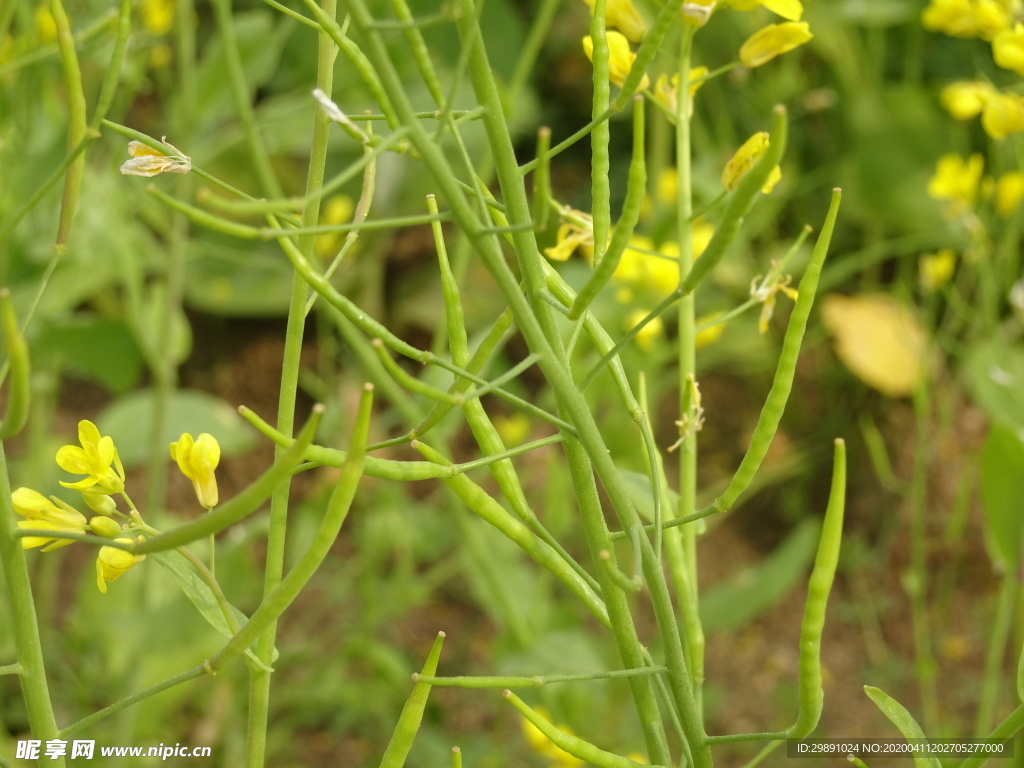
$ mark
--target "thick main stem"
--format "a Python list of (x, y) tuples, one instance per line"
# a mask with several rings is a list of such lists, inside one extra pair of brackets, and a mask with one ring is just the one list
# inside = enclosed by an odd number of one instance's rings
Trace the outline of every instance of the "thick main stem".
[[(11, 498), (11, 491), (3, 445), (0, 441), (0, 555), (12, 623), (11, 631), (15, 641), (17, 663), (20, 667), (19, 675), (32, 737), (43, 742), (58, 738), (59, 732), (53, 710), (47, 683), (36, 614), (22, 541), (14, 535), (17, 529)], [(63, 756), (52, 764), (61, 768), (66, 764)]]
[[(296, 398), (308, 292), (308, 287), (297, 271), (294, 276), (287, 325), (279, 396), (278, 431), (291, 436), (294, 427)], [(270, 673), (251, 665), (247, 746), (247, 768), (262, 768), (265, 762), (266, 737), (270, 695)], [(281, 483), (271, 498), (270, 528), (264, 579), (264, 599), (274, 593), (283, 577), (290, 481)], [(319, 109), (315, 109), (311, 152), (306, 189), (307, 203), (302, 214), (302, 227), (314, 227), (318, 221), (320, 198), (315, 194), (323, 185), (330, 121)], [(333, 67), (337, 49), (330, 36), (322, 30), (318, 36), (318, 62), (317, 87), (329, 96), (333, 85)], [(271, 665), (276, 636), (277, 622), (272, 620), (256, 642), (256, 654), (267, 667)], [(307, 260), (313, 258), (314, 234), (305, 234), (298, 238), (298, 249)], [(336, 0), (323, 0), (321, 8), (332, 20), (336, 14)], [(284, 448), (277, 446), (276, 455), (281, 454)]]

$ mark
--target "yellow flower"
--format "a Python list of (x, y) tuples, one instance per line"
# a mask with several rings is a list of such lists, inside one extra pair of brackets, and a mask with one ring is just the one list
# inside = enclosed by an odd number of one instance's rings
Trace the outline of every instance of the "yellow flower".
[(940, 94), (940, 100), (945, 109), (957, 120), (966, 120), (974, 117), (982, 113), (989, 98), (998, 92), (989, 82), (956, 82), (945, 87)]
[(172, 156), (166, 155), (138, 141), (129, 142), (128, 151), (131, 158), (123, 163), (120, 169), (120, 174), (150, 177), (163, 173), (187, 173), (192, 169), (191, 158), (185, 155), (167, 142), (166, 137), (162, 137), (163, 143), (175, 150), (179, 154)]
[(114, 494), (123, 492), (124, 488), (125, 472), (111, 437), (100, 435), (96, 426), (88, 420), (79, 421), (78, 432), (80, 446), (66, 445), (59, 449), (56, 455), (56, 462), (63, 469), (74, 474), (85, 474), (86, 478), (74, 483), (60, 482), (62, 486), (79, 490), (90, 489), (91, 493)]
[[(107, 593), (107, 582), (113, 582), (131, 568), (145, 559), (146, 555), (137, 555), (124, 550), (108, 546), (100, 547), (96, 563), (97, 585), (101, 593)], [(121, 537), (114, 540), (118, 542), (132, 543), (133, 539), (126, 537)], [(139, 537), (136, 541), (141, 541), (143, 537)]]
[(935, 175), (929, 180), (927, 194), (934, 199), (949, 200), (958, 206), (974, 207), (984, 166), (984, 160), (980, 154), (974, 154), (965, 162), (958, 154), (948, 154), (939, 159)]
[[(350, 221), (354, 211), (354, 204), (352, 198), (346, 195), (333, 195), (325, 201), (324, 208), (320, 216), (320, 225), (329, 225), (342, 224)], [(328, 232), (316, 236), (314, 246), (315, 252), (322, 257), (333, 256), (341, 246), (341, 242), (347, 235), (342, 232)]]
[[(654, 96), (669, 112), (676, 114), (678, 109), (679, 74), (675, 73), (669, 78), (664, 74), (659, 75), (654, 85)], [(693, 100), (697, 91), (704, 82), (701, 78), (705, 77), (709, 70), (705, 65), (689, 69), (689, 80), (690, 84), (688, 89), (690, 100), (688, 105), (689, 113), (692, 117), (693, 107)]]
[[(615, 31), (607, 31), (607, 40), (609, 51), (609, 80), (621, 88), (630, 72), (635, 58), (630, 48), (629, 43), (624, 35)], [(590, 36), (585, 36), (583, 40), (583, 47), (588, 59), (593, 59), (593, 42)], [(642, 91), (649, 87), (650, 81), (645, 73), (637, 90)]]
[[(607, 25), (619, 31), (630, 41), (634, 43), (640, 43), (648, 30), (644, 19), (630, 0), (606, 0), (605, 15)], [(590, 9), (592, 16), (595, 8), (595, 0), (584, 0)]]
[(928, 292), (934, 291), (949, 281), (955, 271), (956, 257), (952, 249), (942, 249), (936, 253), (923, 255), (919, 263), (919, 279), (922, 289)]
[(790, 21), (799, 21), (804, 10), (800, 0), (725, 0), (726, 4), (735, 9), (743, 11), (750, 11), (762, 6)]
[[(530, 747), (539, 754), (549, 759), (559, 768), (572, 768), (583, 764), (582, 760), (566, 752), (556, 745), (538, 728), (531, 722), (524, 718), (522, 722), (523, 733)], [(547, 711), (540, 707), (536, 707), (535, 711), (545, 719), (551, 721)], [(569, 734), (573, 733), (569, 726), (561, 725), (557, 729)]]
[(1014, 94), (994, 93), (986, 102), (982, 116), (982, 125), (985, 131), (994, 139), (1002, 139), (1011, 133), (1024, 131), (1024, 99)]
[[(664, 325), (661, 318), (657, 317), (652, 320), (637, 332), (635, 339), (639, 347), (644, 351), (648, 351), (652, 348), (655, 339), (663, 334), (664, 330)], [(638, 309), (631, 312), (624, 322), (624, 328), (628, 330), (633, 328), (649, 314), (649, 310), (642, 309)]]
[[(769, 134), (765, 132), (758, 132), (751, 136), (736, 152), (724, 168), (722, 178), (723, 186), (728, 190), (734, 189), (741, 179), (757, 162), (767, 150), (769, 145)], [(777, 165), (771, 172), (761, 191), (766, 194), (770, 193), (781, 177), (781, 168)]]
[(924, 371), (926, 344), (925, 332), (912, 313), (893, 297), (885, 294), (873, 294), (848, 297), (834, 294), (825, 298), (822, 307), (822, 315), (825, 325), (835, 338), (836, 353), (845, 366), (857, 377), (869, 386), (891, 397), (909, 396), (914, 392)]
[(813, 36), (806, 22), (785, 22), (767, 26), (758, 31), (747, 40), (740, 49), (739, 58), (746, 67), (758, 67), (776, 57), (792, 50), (809, 41)]
[(698, 328), (707, 324), (708, 327), (698, 330), (695, 335), (694, 342), (696, 349), (701, 349), (719, 340), (724, 332), (727, 322), (715, 322), (725, 313), (718, 311), (700, 317), (696, 319), (695, 324)]
[(1004, 29), (994, 36), (992, 43), (993, 56), (996, 64), (1001, 67), (1016, 72), (1019, 76), (1024, 76), (1024, 25), (1017, 23), (1011, 28)]
[(1016, 210), (1024, 196), (1024, 173), (1017, 171), (1011, 171), (1001, 176), (996, 182), (995, 197), (995, 209), (1000, 216), (1007, 217), (1011, 216)]
[(168, 33), (173, 27), (175, 15), (175, 7), (174, 0), (143, 0), (140, 7), (140, 14), (143, 26), (152, 36), (162, 36)]
[(974, 15), (979, 37), (985, 40), (991, 40), (1001, 32), (1009, 28), (1012, 23), (1010, 11), (1006, 5), (998, 0), (975, 0)]
[(35, 9), (35, 20), (37, 33), (41, 42), (46, 43), (55, 41), (57, 37), (57, 31), (56, 22), (53, 16), (48, 2), (41, 2)]
[(194, 441), (190, 433), (183, 433), (178, 441), (170, 444), (170, 455), (177, 463), (182, 473), (193, 482), (194, 490), (201, 505), (207, 508), (215, 507), (219, 500), (216, 479), (214, 471), (218, 465), (221, 451), (217, 440), (207, 433), (202, 433)]
[(931, 0), (930, 4), (922, 13), (922, 25), (930, 31), (941, 32), (951, 36), (960, 37), (975, 37), (979, 31), (971, 0)]
[(519, 445), (525, 442), (529, 437), (531, 428), (531, 421), (522, 411), (516, 411), (508, 415), (500, 414), (493, 417), (492, 422), (495, 428), (505, 445)]
[(697, 217), (693, 222), (691, 236), (694, 259), (697, 259), (704, 251), (709, 243), (714, 233), (714, 226), (701, 217)]
[[(15, 490), (11, 495), (12, 505), (16, 513), (28, 519), (17, 523), (21, 529), (49, 530), (59, 532), (85, 533), (87, 521), (84, 515), (55, 497), (48, 499), (36, 491), (23, 487)], [(72, 544), (71, 540), (41, 536), (23, 537), (21, 546), (25, 549), (43, 547), (42, 551), (47, 552)]]
[[(663, 298), (677, 288), (679, 280), (679, 270), (678, 265), (679, 245), (669, 240), (656, 249), (651, 239), (641, 235), (634, 235), (630, 240), (630, 244), (624, 251), (613, 277), (616, 282)], [(632, 297), (631, 292), (621, 297), (628, 300)]]

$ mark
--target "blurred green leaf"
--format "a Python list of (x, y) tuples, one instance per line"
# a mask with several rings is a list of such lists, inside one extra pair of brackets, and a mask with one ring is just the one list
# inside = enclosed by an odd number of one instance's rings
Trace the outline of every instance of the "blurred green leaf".
[(700, 612), (705, 631), (732, 630), (743, 626), (780, 601), (801, 581), (809, 569), (817, 547), (821, 524), (817, 518), (805, 518), (767, 558), (757, 565), (742, 569), (704, 593), (701, 598)]
[(48, 325), (33, 346), (44, 355), (58, 357), (66, 369), (77, 376), (97, 382), (112, 392), (119, 393), (129, 390), (138, 383), (144, 367), (144, 362), (141, 353), (125, 323), (121, 320), (101, 318), (93, 315), (78, 314)]
[[(278, 24), (275, 29), (271, 12), (261, 10), (235, 13), (234, 24), (242, 65), (251, 96), (273, 76), (277, 67), (286, 36), (290, 29), (288, 24)], [(232, 99), (225, 97), (228, 66), (222, 39), (218, 34), (210, 43), (200, 64), (197, 83), (197, 100), (194, 113), (203, 117), (204, 128), (208, 128), (224, 118), (234, 114), (236, 108)]]
[[(176, 551), (166, 551), (150, 554), (177, 582), (185, 594), (208, 623), (218, 632), (226, 638), (231, 638), (233, 634), (211, 588), (199, 576), (193, 567), (181, 553)], [(249, 619), (240, 610), (229, 604), (230, 609), (240, 627), (245, 625)], [(251, 650), (246, 650), (245, 655), (263, 670), (270, 671), (255, 655)], [(273, 658), (277, 659), (277, 652), (275, 648)]]
[(251, 245), (238, 246), (236, 242), (225, 238), (223, 243), (210, 240), (194, 243), (193, 249), (197, 257), (190, 265), (185, 290), (187, 305), (211, 314), (234, 316), (262, 316), (286, 314), (291, 290), (292, 274), (286, 259), (270, 257)]
[[(926, 737), (922, 729), (907, 709), (894, 699), (881, 690), (871, 686), (864, 686), (864, 691), (883, 713), (897, 728), (906, 739), (925, 739)], [(941, 762), (934, 756), (920, 755), (914, 753), (914, 763), (917, 768), (941, 768)]]
[[(173, 393), (168, 408), (166, 428), (162, 440), (168, 444), (178, 439), (184, 431), (196, 435), (206, 432), (214, 436), (221, 445), (222, 456), (243, 454), (250, 449), (256, 440), (254, 432), (232, 407), (222, 400), (200, 391), (180, 390)], [(152, 390), (142, 390), (117, 399), (100, 414), (97, 421), (104, 433), (113, 437), (123, 463), (127, 466), (139, 465), (148, 460), (152, 441), (152, 420), (154, 408), (154, 394)]]
[(995, 423), (990, 429), (981, 452), (981, 494), (986, 524), (986, 540), (992, 560), (1006, 568), (1016, 569), (1020, 559), (1021, 538), (1024, 533), (1024, 517), (1021, 513), (1021, 500), (1024, 496), (1024, 444), (1019, 433)]
[(973, 345), (967, 355), (962, 368), (962, 373), (974, 400), (982, 409), (992, 422), (1003, 424), (1014, 430), (1024, 430), (1024, 348), (1017, 346), (1009, 346), (997, 340), (989, 340)]

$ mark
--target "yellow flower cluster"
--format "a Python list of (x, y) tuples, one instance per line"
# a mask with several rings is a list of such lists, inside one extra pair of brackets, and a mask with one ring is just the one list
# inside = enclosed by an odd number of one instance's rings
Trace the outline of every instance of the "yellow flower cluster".
[(922, 13), (922, 24), (926, 29), (956, 37), (991, 40), (1000, 32), (1010, 27), (1016, 14), (1020, 11), (1020, 0), (932, 0)]
[[(1024, 15), (1022, 0), (932, 0), (922, 13), (922, 24), (926, 29), (961, 38), (980, 38), (990, 43), (995, 64), (1024, 78), (1024, 25), (1019, 21)], [(1000, 91), (987, 81), (962, 81), (953, 83), (943, 89), (940, 98), (943, 105), (956, 120), (968, 120), (980, 115), (983, 128), (990, 137), (999, 140), (1012, 133), (1024, 132), (1024, 99), (1016, 93)]]
[[(26, 519), (17, 522), (20, 529), (39, 533), (22, 537), (22, 548), (41, 548), (45, 553), (69, 545), (75, 539), (65, 538), (65, 534), (84, 535), (91, 533), (123, 544), (145, 540), (136, 533), (157, 533), (147, 526), (125, 490), (125, 471), (112, 437), (101, 435), (94, 422), (83, 420), (78, 425), (79, 444), (62, 446), (56, 453), (57, 464), (67, 472), (86, 476), (74, 482), (59, 481), (62, 486), (79, 491), (86, 506), (96, 514), (91, 520), (76, 508), (54, 496), (46, 497), (31, 488), (17, 488), (11, 495), (13, 510)], [(187, 433), (171, 445), (171, 454), (185, 475), (193, 481), (198, 498), (204, 506), (211, 507), (217, 503), (217, 487), (213, 472), (220, 458), (220, 446), (212, 436), (203, 433), (196, 441)], [(104, 594), (108, 585), (146, 558), (118, 547), (101, 546), (96, 561), (97, 588)], [(130, 515), (120, 512), (112, 495), (120, 495), (130, 507)]]
[[(807, 23), (801, 21), (803, 6), (800, 0), (724, 0), (723, 4), (742, 11), (750, 11), (763, 6), (787, 20), (764, 27), (749, 38), (740, 49), (739, 60), (747, 67), (757, 67), (808, 42), (813, 37)], [(636, 59), (629, 43), (641, 43), (647, 30), (647, 24), (631, 0), (606, 0), (605, 14), (609, 52), (609, 80), (621, 88)], [(694, 0), (682, 4), (681, 11), (684, 21), (694, 26), (704, 26), (716, 6), (715, 0)], [(674, 113), (679, 85), (677, 72), (670, 81), (660, 75), (654, 96)], [(587, 35), (583, 40), (583, 47), (588, 59), (593, 59), (593, 40)], [(645, 73), (638, 90), (646, 90), (651, 83)], [(695, 70), (691, 70), (691, 81), (708, 73), (705, 68), (702, 73), (695, 75)], [(593, 15), (596, 0), (585, 0)], [(694, 85), (690, 91), (691, 100), (696, 90)]]
[(947, 215), (951, 218), (960, 218), (972, 215), (980, 197), (990, 198), (997, 215), (1007, 218), (1014, 214), (1024, 198), (1024, 174), (1019, 171), (1010, 171), (995, 179), (984, 177), (984, 158), (978, 153), (965, 160), (957, 154), (948, 154), (939, 159), (935, 173), (929, 181), (926, 191), (931, 198), (948, 202)]

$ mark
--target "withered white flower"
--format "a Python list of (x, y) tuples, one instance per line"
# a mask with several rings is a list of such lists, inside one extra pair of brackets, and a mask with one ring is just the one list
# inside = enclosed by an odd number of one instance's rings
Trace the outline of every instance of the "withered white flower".
[(191, 158), (166, 141), (166, 137), (162, 137), (162, 142), (176, 151), (177, 155), (166, 155), (138, 141), (129, 142), (128, 149), (131, 159), (124, 162), (120, 168), (120, 172), (125, 175), (129, 175), (150, 177), (164, 173), (187, 173), (192, 169)]
[(366, 145), (370, 140), (366, 133), (355, 124), (340, 108), (337, 104), (330, 99), (322, 89), (317, 88), (312, 91), (313, 96), (328, 119), (341, 125), (352, 135)]

